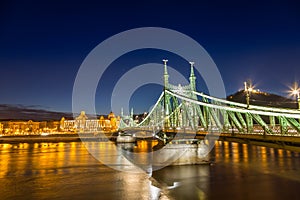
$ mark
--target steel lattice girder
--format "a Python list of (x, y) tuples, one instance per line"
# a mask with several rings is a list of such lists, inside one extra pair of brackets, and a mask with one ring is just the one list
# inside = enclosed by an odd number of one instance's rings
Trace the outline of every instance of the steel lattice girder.
[(247, 132), (249, 133), (253, 132), (253, 119), (251, 115), (252, 114), (246, 113), (245, 112), (247, 127)]
[(278, 117), (281, 131), (282, 134), (285, 134), (287, 132), (288, 128), (288, 122), (285, 117), (281, 116)]
[[(276, 122), (275, 118), (278, 118), (279, 123), (282, 134), (286, 134), (290, 127), (294, 129), (300, 134), (300, 123), (296, 120), (300, 118), (300, 112), (295, 110), (257, 106), (250, 106), (251, 109), (245, 109), (246, 104), (231, 102), (206, 95), (192, 91), (203, 99), (200, 102), (193, 94), (192, 96), (189, 92), (187, 96), (181, 94), (177, 94), (171, 91), (166, 90), (166, 93), (163, 92), (154, 107), (143, 121), (139, 125), (145, 125), (150, 123), (150, 115), (155, 115), (155, 123), (160, 124), (164, 119), (161, 115), (160, 111), (164, 104), (163, 105), (162, 99), (167, 98), (166, 106), (172, 112), (167, 119), (171, 121), (170, 125), (173, 126), (183, 125), (196, 127), (199, 122), (207, 130), (208, 125), (211, 125), (212, 120), (221, 129), (220, 113), (223, 117), (224, 121), (223, 130), (227, 130), (230, 125), (230, 121), (238, 128), (239, 132), (243, 133), (246, 127), (248, 133), (253, 131), (253, 119), (264, 129), (267, 134), (274, 134), (273, 130), (276, 126)], [(180, 109), (176, 109), (183, 104), (179, 104), (180, 101), (185, 102), (189, 102), (190, 106), (185, 105)], [(261, 116), (269, 116), (269, 125), (265, 122)], [(215, 102), (214, 104), (209, 102), (208, 99)], [(221, 103), (226, 103), (226, 105), (222, 105)], [(163, 96), (167, 94), (167, 97)], [(182, 120), (181, 125), (180, 120)]]
[(275, 116), (269, 116), (270, 124), (271, 127), (274, 128), (276, 123), (275, 122)]
[(288, 121), (292, 127), (296, 130), (297, 130), (298, 133), (300, 133), (300, 123), (296, 120), (293, 118), (287, 118)]
[(258, 114), (250, 114), (252, 115), (254, 120), (262, 127), (263, 127), (263, 128), (265, 132), (270, 134), (274, 134), (273, 132), (264, 121)]
[(228, 111), (227, 112), (231, 120), (239, 131), (239, 132), (244, 133), (244, 130), (240, 123), (236, 117), (234, 112)]
[(244, 128), (248, 127), (247, 126), (245, 121), (241, 113), (237, 112), (236, 114), (238, 118), (241, 123), (241, 124), (243, 127)]

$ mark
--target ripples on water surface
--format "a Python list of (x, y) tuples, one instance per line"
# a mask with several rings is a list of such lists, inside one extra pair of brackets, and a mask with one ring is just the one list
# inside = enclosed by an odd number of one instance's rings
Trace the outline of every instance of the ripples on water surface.
[[(115, 170), (102, 164), (89, 154), (84, 145), (78, 141), (71, 143), (44, 143), (0, 144), (0, 199), (140, 199), (166, 199), (282, 199), (286, 198), (299, 199), (300, 195), (298, 191), (300, 187), (300, 166), (299, 153), (277, 149), (227, 142), (216, 142), (215, 147), (210, 154), (211, 165), (175, 166), (167, 167), (158, 171), (154, 171), (150, 179), (146, 173), (127, 173)], [(121, 155), (113, 155), (112, 152), (115, 147), (112, 143), (90, 142), (87, 144), (101, 150), (102, 156), (107, 155), (107, 159), (112, 163)], [(144, 151), (156, 144), (140, 141), (133, 151)], [(122, 163), (126, 167), (133, 167), (128, 163)]]

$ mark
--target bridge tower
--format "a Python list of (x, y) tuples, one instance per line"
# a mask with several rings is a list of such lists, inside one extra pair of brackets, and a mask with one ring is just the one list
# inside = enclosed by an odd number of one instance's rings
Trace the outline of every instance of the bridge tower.
[(169, 97), (166, 93), (165, 91), (168, 89), (169, 89), (169, 77), (167, 68), (167, 64), (168, 60), (167, 59), (163, 59), (164, 65), (164, 117), (163, 115), (164, 119), (164, 128), (170, 127), (169, 114), (170, 114), (169, 111), (170, 104)]
[(169, 80), (168, 82), (169, 77), (167, 68), (167, 64), (168, 60), (164, 59), (163, 58), (164, 66), (164, 89), (168, 89), (168, 88)]
[[(197, 96), (192, 92), (195, 92), (196, 90), (196, 77), (194, 73), (194, 66), (195, 62), (190, 61), (189, 64), (190, 62), (190, 78), (189, 76), (190, 84), (190, 94), (191, 98), (192, 98), (196, 100), (197, 100)], [(192, 127), (196, 127), (198, 123), (198, 118), (196, 113), (200, 108), (197, 107), (199, 106), (193, 106), (191, 109), (190, 114), (192, 118)]]

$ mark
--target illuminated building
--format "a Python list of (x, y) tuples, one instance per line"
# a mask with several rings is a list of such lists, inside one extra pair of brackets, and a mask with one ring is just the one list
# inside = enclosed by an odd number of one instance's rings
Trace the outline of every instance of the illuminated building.
[(60, 127), (61, 131), (85, 132), (89, 132), (108, 131), (115, 131), (118, 129), (120, 118), (115, 116), (113, 112), (110, 113), (106, 119), (102, 116), (98, 119), (89, 119), (86, 115), (84, 111), (81, 111), (80, 115), (74, 119), (68, 120), (67, 120), (63, 117), (60, 122)]
[(59, 122), (57, 121), (46, 121), (38, 122), (30, 120), (28, 121), (5, 121), (1, 123), (0, 128), (0, 132), (6, 135), (12, 135), (10, 134), (19, 135), (23, 135), (38, 134), (42, 132), (51, 132), (55, 131), (55, 132), (59, 131)]
[(115, 131), (119, 128), (120, 117), (116, 117), (112, 111), (106, 119), (102, 115), (98, 120), (97, 118), (89, 119), (86, 115), (84, 111), (82, 111), (79, 116), (74, 119), (66, 119), (63, 116), (60, 121), (39, 121), (41, 122), (31, 120), (27, 121), (2, 121), (0, 124), (0, 135), (38, 135), (42, 133), (66, 133), (88, 132), (111, 131)]
[(0, 123), (0, 133), (4, 132), (3, 131), (3, 125), (4, 124)]

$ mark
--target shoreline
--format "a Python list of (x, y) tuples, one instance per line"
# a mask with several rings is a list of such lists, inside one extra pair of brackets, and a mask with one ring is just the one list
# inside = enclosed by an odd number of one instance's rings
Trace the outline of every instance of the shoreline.
[[(91, 133), (86, 133), (82, 134), (56, 134), (44, 136), (39, 135), (35, 135), (15, 136), (4, 136), (0, 137), (0, 144), (8, 144), (29, 143), (38, 143), (49, 142), (53, 143), (64, 142), (89, 142), (87, 141), (96, 142), (102, 142), (115, 141), (117, 136), (110, 133), (111, 134), (106, 134), (102, 135)], [(140, 140), (145, 140), (154, 139), (151, 137), (141, 137), (136, 139)]]
[(12, 144), (21, 143), (36, 143), (51, 142), (55, 143), (62, 142), (72, 142), (91, 141), (108, 141), (110, 137), (110, 136), (105, 137), (97, 136), (92, 133), (90, 134), (79, 135), (77, 134), (56, 134), (44, 136), (38, 135), (15, 136), (4, 136), (0, 137), (0, 144), (8, 143)]
[(9, 143), (9, 144), (24, 143), (36, 143), (51, 142), (55, 143), (62, 142), (76, 142), (81, 141), (81, 138), (77, 135), (73, 135), (75, 136), (65, 136), (61, 137), (55, 136), (32, 136), (28, 137), (24, 136), (11, 136), (1, 137), (0, 140), (0, 144)]

